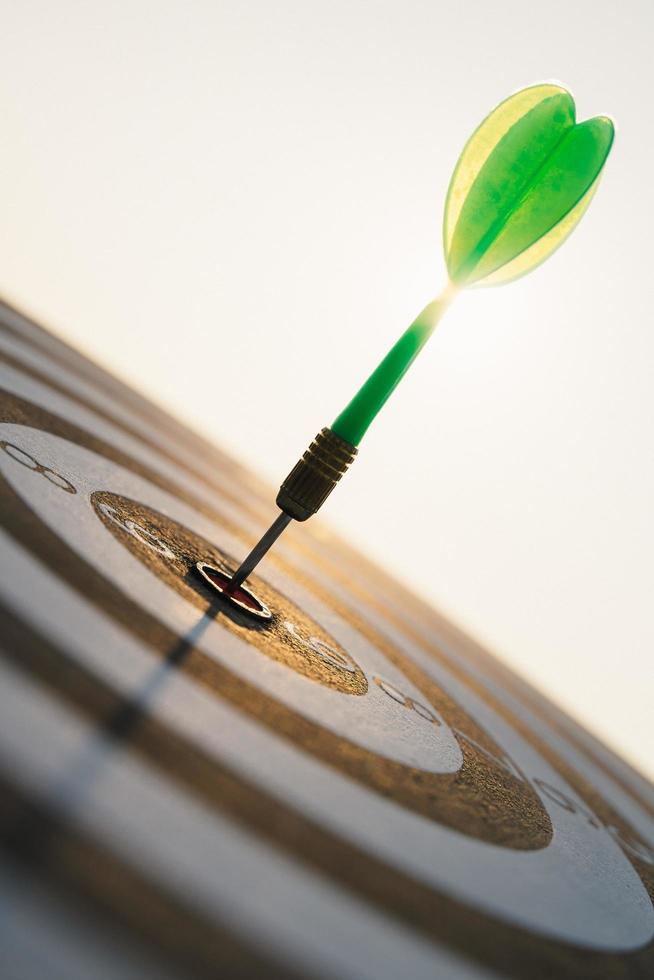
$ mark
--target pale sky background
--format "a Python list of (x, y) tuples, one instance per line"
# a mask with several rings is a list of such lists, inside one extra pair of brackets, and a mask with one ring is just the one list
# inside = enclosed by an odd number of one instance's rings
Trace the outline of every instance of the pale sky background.
[(545, 265), (518, 283), (459, 296), (431, 342), (363, 442), (358, 462), (322, 513), (336, 528), (406, 580), (649, 774), (654, 775), (654, 601), (653, 296), (654, 142), (654, 4), (647, 2), (359, 2), (226, 2), (4, 0), (0, 36), (0, 100), (3, 136), (0, 163), (0, 292), (278, 483), (321, 426), (328, 425), (400, 332), (444, 283), (440, 217), (450, 173), (466, 138), (493, 105), (521, 86), (554, 77), (572, 89), (580, 118), (604, 112), (617, 120), (617, 140), (596, 199), (570, 241)]

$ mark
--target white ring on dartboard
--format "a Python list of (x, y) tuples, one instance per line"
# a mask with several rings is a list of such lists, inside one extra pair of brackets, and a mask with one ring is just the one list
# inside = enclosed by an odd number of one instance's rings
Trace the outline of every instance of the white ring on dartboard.
[[(302, 811), (355, 844), (380, 856), (389, 864), (482, 909), (540, 933), (598, 950), (629, 950), (643, 945), (654, 935), (653, 907), (636, 873), (607, 830), (557, 805), (544, 792), (539, 794), (554, 824), (554, 834), (549, 846), (537, 851), (515, 851), (468, 837), (419, 816), (330, 769), (329, 781), (324, 778), (325, 766), (305, 753), (295, 751), (268, 731), (262, 732), (266, 749), (254, 751), (243, 739), (235, 750), (242, 753), (244, 769)], [(18, 446), (76, 487), (76, 495), (63, 494), (48, 480), (36, 486), (37, 474), (0, 453), (0, 467), (12, 486), (46, 524), (84, 558), (123, 588), (127, 585), (132, 597), (157, 616), (162, 602), (175, 611), (173, 628), (183, 633), (197, 621), (197, 610), (143, 568), (106, 530), (98, 553), (98, 520), (89, 503), (91, 492), (104, 490), (132, 498), (163, 513), (233, 553), (240, 543), (167, 493), (100, 456), (60, 438), (28, 427), (7, 424), (0, 426), (0, 437)], [(479, 697), (449, 675), (443, 685), (512, 757), (528, 777), (562, 789), (571, 801), (580, 799), (551, 766)], [(276, 572), (274, 583), (318, 621), (327, 615), (330, 631), (347, 650), (347, 629), (352, 629), (301, 587)], [(366, 648), (366, 656), (357, 655), (357, 661), (370, 679), (382, 660), (389, 683), (401, 687), (407, 680), (361, 637), (357, 637), (357, 650)], [(345, 736), (357, 742), (371, 741), (366, 710), (346, 723)], [(247, 648), (256, 660), (257, 651), (220, 629), (221, 660), (229, 647), (233, 655), (231, 670)], [(263, 673), (281, 671), (301, 681), (302, 691), (320, 691), (319, 700), (333, 693), (269, 660)], [(210, 629), (199, 644), (207, 654), (217, 656)], [(432, 672), (435, 680), (449, 672), (435, 662)], [(440, 728), (425, 725), (425, 729), (452, 733), (443, 718)], [(306, 713), (306, 699), (299, 698), (293, 709)], [(366, 699), (338, 695), (345, 702), (362, 704)], [(320, 714), (315, 698), (310, 702), (313, 712)], [(382, 690), (373, 682), (368, 691)]]

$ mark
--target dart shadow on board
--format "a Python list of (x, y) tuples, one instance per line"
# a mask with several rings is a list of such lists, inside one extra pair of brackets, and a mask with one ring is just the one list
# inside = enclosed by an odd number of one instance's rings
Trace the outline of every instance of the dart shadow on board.
[(133, 694), (114, 705), (98, 723), (95, 735), (62, 775), (45, 788), (37, 803), (32, 801), (19, 809), (2, 834), (9, 848), (31, 865), (38, 865), (47, 859), (49, 844), (61, 827), (84, 801), (111, 761), (115, 753), (127, 743), (138, 726), (154, 713), (157, 698), (210, 625), (225, 608), (224, 600), (219, 596), (212, 598), (206, 610), (192, 627), (149, 674)]

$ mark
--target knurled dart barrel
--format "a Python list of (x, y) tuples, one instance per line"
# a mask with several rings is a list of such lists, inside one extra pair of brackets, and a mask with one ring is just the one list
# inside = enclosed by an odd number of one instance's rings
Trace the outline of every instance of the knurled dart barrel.
[(357, 454), (357, 448), (337, 435), (330, 428), (324, 427), (283, 482), (280, 488), (276, 501), (278, 507), (297, 521), (304, 521), (317, 512), (345, 473)]

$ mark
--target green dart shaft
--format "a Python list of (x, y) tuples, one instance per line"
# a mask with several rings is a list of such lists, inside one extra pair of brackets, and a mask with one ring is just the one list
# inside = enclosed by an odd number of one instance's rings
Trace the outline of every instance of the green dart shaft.
[(456, 291), (456, 287), (449, 283), (442, 294), (425, 307), (398, 340), (330, 428), (322, 430), (283, 482), (276, 501), (281, 513), (232, 576), (231, 589), (237, 588), (251, 573), (292, 519), (304, 521), (317, 512), (346, 471), (357, 453), (357, 447), (368, 428), (434, 331)]
[(450, 284), (440, 296), (428, 304), (405, 331), (365, 382), (351, 401), (335, 420), (331, 428), (334, 433), (353, 446), (357, 447), (370, 425), (401, 380), (433, 332), (454, 295), (454, 288)]

